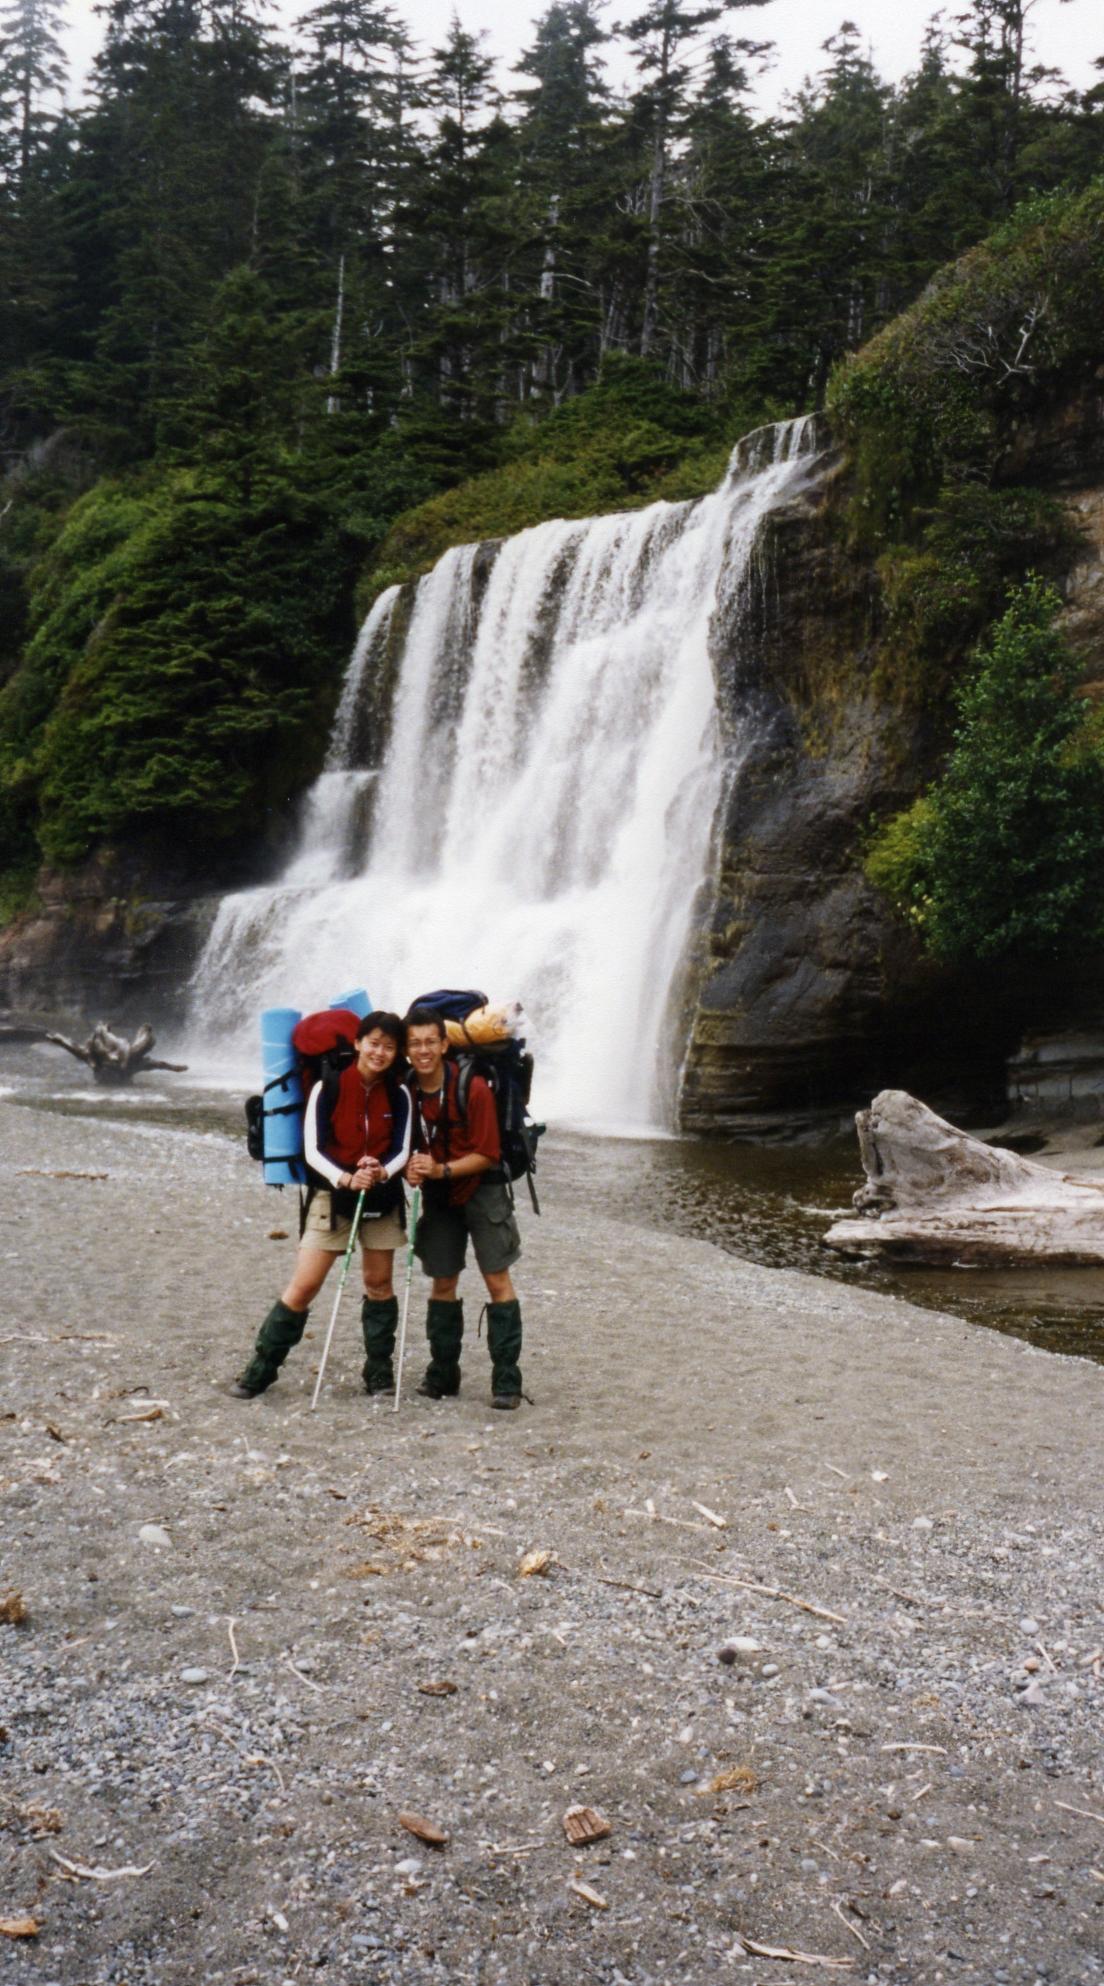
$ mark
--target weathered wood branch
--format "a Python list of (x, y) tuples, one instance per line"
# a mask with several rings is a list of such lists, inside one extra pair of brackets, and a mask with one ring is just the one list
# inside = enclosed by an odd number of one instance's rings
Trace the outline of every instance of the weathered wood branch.
[(966, 1135), (902, 1091), (883, 1091), (855, 1118), (867, 1183), (855, 1196), (856, 1217), (837, 1222), (824, 1237), (826, 1245), (848, 1255), (951, 1265), (1047, 1263), (1064, 1266), (1104, 1264), (1104, 1182), (1071, 1177)]
[(188, 1065), (176, 1064), (151, 1056), (156, 1037), (148, 1022), (141, 1025), (132, 1040), (126, 1040), (100, 1021), (84, 1043), (78, 1043), (59, 1033), (43, 1031), (40, 1038), (58, 1046), (88, 1066), (95, 1081), (106, 1086), (122, 1086), (143, 1070), (186, 1071)]

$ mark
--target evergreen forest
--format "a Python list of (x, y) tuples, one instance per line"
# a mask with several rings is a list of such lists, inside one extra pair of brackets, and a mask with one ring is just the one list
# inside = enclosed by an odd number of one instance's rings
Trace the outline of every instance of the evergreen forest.
[[(762, 114), (755, 84), (770, 54), (763, 0), (655, 0), (616, 23), (598, 0), (552, 0), (505, 84), (478, 35), (455, 18), (441, 48), (420, 47), (390, 0), (320, 0), (282, 29), (263, 0), (105, 0), (104, 37), (83, 102), (67, 109), (63, 0), (3, 0), (0, 10), (0, 835), (5, 914), (27, 903), (41, 861), (63, 868), (123, 844), (215, 866), (266, 830), (317, 769), (358, 611), (383, 581), (423, 570), (445, 545), (496, 530), (711, 488), (738, 433), (839, 397), (841, 419), (855, 421), (864, 377), (841, 391), (849, 360), (919, 299), (936, 271), (1023, 214), (1088, 197), (1104, 166), (1104, 85), (1075, 91), (1031, 49), (1031, 0), (971, 0), (931, 21), (904, 82), (884, 82), (847, 19), (824, 44), (819, 70), (777, 113)], [(632, 64), (628, 87), (608, 80), (613, 47)]]

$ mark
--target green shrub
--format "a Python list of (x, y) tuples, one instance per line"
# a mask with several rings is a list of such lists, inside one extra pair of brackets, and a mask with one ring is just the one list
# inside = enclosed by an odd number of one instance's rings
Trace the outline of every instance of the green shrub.
[(1104, 936), (1104, 749), (1087, 701), (1076, 687), (1076, 662), (1055, 623), (1060, 603), (1055, 591), (1034, 576), (1017, 591), (956, 697), (958, 723), (945, 772), (925, 797), (881, 827), (866, 856), (866, 874), (919, 931), (926, 950), (950, 962), (1064, 954), (1090, 947)]
[(1065, 563), (1075, 539), (1066, 511), (1045, 493), (1027, 488), (992, 489), (981, 484), (945, 485), (924, 524), (919, 543), (895, 547), (878, 562), (887, 606), (887, 640), (894, 676), (919, 681), (928, 699), (942, 692), (964, 654), (1005, 606), (1010, 589), (1031, 568), (1057, 572)]
[(185, 836), (194, 854), (256, 830), (266, 809), (283, 803), (317, 770), (336, 687), (333, 659), (345, 646), (348, 606), (336, 533), (314, 504), (287, 486), (270, 488), (250, 507), (195, 493), (185, 478), (147, 509), (126, 549), (126, 580), (87, 635), (38, 745), (39, 840), (48, 860), (71, 864), (99, 842), (132, 836)]
[(1057, 193), (1026, 202), (997, 232), (935, 277), (918, 301), (840, 368), (830, 385), (829, 406), (836, 430), (852, 455), (858, 486), (858, 520), (869, 532), (882, 532), (908, 518), (915, 504), (929, 502), (943, 483), (990, 477), (1007, 424), (1023, 409), (1043, 405), (1061, 384), (1099, 364), (1104, 284), (1104, 179), (1077, 194)]

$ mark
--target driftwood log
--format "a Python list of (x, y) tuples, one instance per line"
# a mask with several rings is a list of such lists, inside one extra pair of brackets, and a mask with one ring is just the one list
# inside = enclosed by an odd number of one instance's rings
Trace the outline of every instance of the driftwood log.
[(1069, 1176), (966, 1135), (903, 1091), (883, 1091), (855, 1118), (867, 1183), (853, 1198), (857, 1216), (837, 1222), (824, 1237), (826, 1245), (846, 1255), (945, 1265), (1104, 1265), (1104, 1182)]
[(60, 1033), (43, 1031), (40, 1038), (60, 1047), (90, 1067), (94, 1081), (105, 1086), (124, 1086), (143, 1070), (186, 1071), (187, 1066), (153, 1058), (152, 1051), (155, 1045), (154, 1031), (148, 1023), (140, 1026), (132, 1040), (124, 1039), (101, 1021), (83, 1043), (74, 1042)]

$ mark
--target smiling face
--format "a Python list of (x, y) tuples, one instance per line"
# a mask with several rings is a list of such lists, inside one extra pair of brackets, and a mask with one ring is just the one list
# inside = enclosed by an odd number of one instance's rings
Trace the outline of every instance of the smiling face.
[(365, 1083), (371, 1083), (386, 1072), (395, 1061), (398, 1050), (396, 1041), (381, 1028), (375, 1027), (360, 1038), (357, 1044), (357, 1068)]
[(443, 1026), (432, 1023), (411, 1025), (407, 1031), (406, 1052), (421, 1087), (432, 1090), (440, 1087), (443, 1076), (442, 1066), (446, 1042)]

